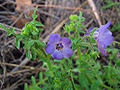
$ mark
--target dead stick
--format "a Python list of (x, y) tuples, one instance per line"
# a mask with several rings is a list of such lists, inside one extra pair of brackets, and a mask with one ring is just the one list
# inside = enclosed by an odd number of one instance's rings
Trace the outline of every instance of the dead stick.
[(47, 69), (44, 69), (40, 67), (41, 68), (37, 68), (30, 66), (23, 66), (15, 64), (8, 63), (4, 63), (0, 62), (1, 65), (6, 65), (11, 66), (24, 68), (28, 69), (35, 70), (45, 71)]

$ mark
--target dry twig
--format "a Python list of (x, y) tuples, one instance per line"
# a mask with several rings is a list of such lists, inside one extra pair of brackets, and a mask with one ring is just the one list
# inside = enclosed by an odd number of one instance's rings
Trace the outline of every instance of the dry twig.
[(97, 9), (93, 1), (94, 0), (88, 0), (88, 2), (90, 6), (91, 7), (93, 12), (95, 16), (98, 21), (98, 24), (101, 25), (102, 25), (100, 17), (97, 11)]
[(24, 68), (34, 70), (45, 71), (47, 69), (40, 68), (42, 67), (38, 68), (30, 66), (23, 66), (15, 64), (8, 63), (4, 63), (0, 62), (1, 65), (6, 65), (11, 66)]

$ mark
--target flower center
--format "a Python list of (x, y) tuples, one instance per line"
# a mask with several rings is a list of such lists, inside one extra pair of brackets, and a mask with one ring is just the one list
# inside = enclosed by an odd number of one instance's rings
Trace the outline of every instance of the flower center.
[(56, 43), (56, 49), (58, 50), (62, 50), (64, 46), (63, 47), (62, 43), (58, 43), (57, 45)]
[(98, 31), (96, 30), (93, 35), (94, 39), (98, 39), (98, 35), (99, 35)]

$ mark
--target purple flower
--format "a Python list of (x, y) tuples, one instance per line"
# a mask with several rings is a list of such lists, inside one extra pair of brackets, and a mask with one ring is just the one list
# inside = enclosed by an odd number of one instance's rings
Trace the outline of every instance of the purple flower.
[(67, 58), (65, 57), (71, 57), (73, 54), (72, 48), (71, 50), (70, 48), (72, 44), (71, 40), (69, 38), (65, 37), (63, 37), (61, 38), (59, 34), (55, 33), (57, 34), (52, 33), (49, 38), (49, 41), (47, 45), (46, 51), (47, 53), (52, 55), (52, 57), (59, 60), (63, 58), (63, 57)]
[[(96, 39), (98, 48), (99, 50), (99, 52), (102, 52), (106, 57), (107, 55), (107, 51), (105, 49), (108, 45), (112, 43), (113, 39), (112, 32), (107, 28), (110, 26), (111, 22), (110, 20), (107, 24), (99, 26), (101, 27), (97, 29), (96, 30), (93, 35), (94, 38)], [(91, 27), (87, 30), (89, 31), (85, 33), (85, 35), (89, 35), (90, 31), (91, 31), (96, 27)]]

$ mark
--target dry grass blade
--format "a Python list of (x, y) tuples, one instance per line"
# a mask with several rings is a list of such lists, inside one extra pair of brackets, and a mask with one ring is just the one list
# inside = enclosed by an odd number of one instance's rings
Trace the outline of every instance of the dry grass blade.
[[(6, 73), (6, 77), (14, 75), (20, 73), (31, 71), (31, 69), (25, 69), (23, 70), (16, 71), (14, 72)], [(5, 75), (0, 75), (0, 78), (3, 78), (4, 76)]]
[(43, 71), (47, 69), (33, 67), (31, 66), (23, 66), (15, 64), (8, 63), (4, 63), (0, 62), (1, 65), (6, 65), (11, 66), (24, 68), (34, 70), (38, 70)]
[[(68, 19), (67, 17), (66, 19), (61, 22), (51, 33), (54, 33), (58, 32), (58, 31), (64, 24)], [(43, 42), (47, 42), (49, 38), (49, 34), (44, 40)]]
[(97, 20), (99, 25), (102, 25), (100, 17), (98, 13), (97, 14), (97, 9), (93, 1), (94, 0), (88, 0), (88, 2), (90, 6), (91, 7), (94, 14)]

